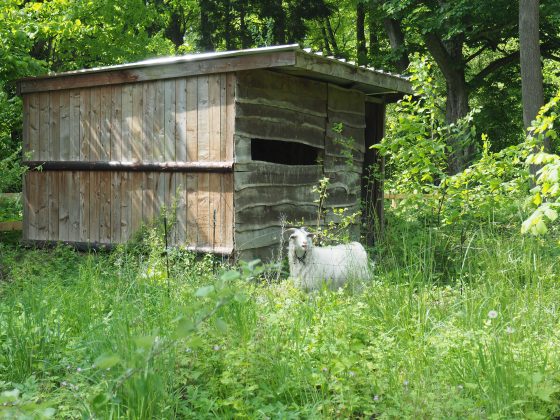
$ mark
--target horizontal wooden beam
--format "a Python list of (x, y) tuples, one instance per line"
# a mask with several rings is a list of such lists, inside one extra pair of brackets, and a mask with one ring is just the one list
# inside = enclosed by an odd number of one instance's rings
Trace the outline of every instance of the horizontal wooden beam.
[(211, 162), (132, 162), (108, 161), (24, 161), (23, 164), (32, 170), (57, 171), (104, 171), (137, 172), (191, 172), (198, 173), (202, 172), (215, 173), (227, 173), (233, 171), (233, 161)]
[[(42, 248), (51, 248), (63, 244), (71, 247), (79, 251), (85, 252), (90, 251), (109, 251), (115, 249), (118, 244), (93, 242), (80, 242), (64, 241), (42, 240), (22, 240), (22, 245), (27, 247)], [(207, 254), (208, 253), (230, 257), (233, 253), (233, 248), (231, 247), (194, 246), (173, 246), (172, 248), (182, 249), (190, 252)]]
[(23, 226), (23, 222), (21, 221), (8, 221), (6, 222), (0, 222), (0, 232), (13, 231), (18, 231), (22, 230)]

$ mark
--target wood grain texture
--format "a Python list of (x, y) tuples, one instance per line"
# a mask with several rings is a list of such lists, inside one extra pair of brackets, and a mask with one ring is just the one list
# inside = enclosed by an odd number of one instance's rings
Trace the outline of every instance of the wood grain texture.
[(209, 127), (209, 76), (199, 76), (197, 79), (198, 88), (197, 133), (198, 161), (208, 161), (210, 156), (209, 147), (210, 128)]
[(187, 87), (185, 78), (180, 78), (175, 81), (175, 87), (176, 91), (175, 96), (176, 101), (175, 104), (175, 156), (177, 161), (184, 162), (187, 160), (187, 93), (186, 91)]
[(131, 161), (141, 161), (143, 157), (144, 146), (143, 145), (144, 140), (143, 135), (143, 112), (144, 108), (143, 101), (143, 84), (134, 84), (132, 87), (132, 112), (130, 120), (131, 120)]
[(51, 92), (49, 95), (49, 111), (47, 124), (49, 132), (45, 139), (47, 143), (46, 147), (47, 153), (45, 160), (60, 160), (60, 92)]
[(155, 86), (155, 99), (154, 103), (155, 109), (154, 113), (153, 144), (154, 150), (153, 152), (154, 160), (159, 161), (163, 161), (165, 158), (165, 123), (166, 119), (165, 110), (165, 88), (164, 81), (154, 82)]
[(40, 108), (39, 95), (28, 95), (29, 111), (29, 116), (28, 121), (29, 129), (28, 127), (29, 144), (28, 151), (30, 152), (33, 159), (40, 159), (40, 138), (39, 134), (40, 120)]
[(89, 89), (81, 89), (80, 92), (80, 112), (79, 116), (80, 120), (80, 160), (85, 161), (90, 161), (90, 153), (91, 147), (90, 140), (91, 136), (90, 121), (91, 98)]
[(186, 174), (186, 189), (187, 211), (187, 244), (197, 244), (199, 241), (198, 216), (198, 190), (199, 192), (198, 178), (198, 174)]
[(144, 105), (143, 112), (143, 123), (142, 128), (143, 132), (142, 153), (142, 157), (143, 161), (152, 161), (161, 159), (161, 152), (157, 151), (159, 146), (161, 146), (156, 136), (156, 132), (158, 125), (162, 125), (160, 121), (156, 122), (157, 117), (158, 121), (160, 116), (156, 117), (156, 109), (160, 110), (163, 105), (157, 104), (156, 93), (156, 83), (143, 83), (143, 101)]
[(131, 236), (131, 229), (130, 229), (132, 214), (132, 210), (131, 197), (132, 195), (130, 179), (132, 175), (129, 173), (124, 172), (119, 176), (120, 186), (120, 219), (119, 223), (120, 229), (120, 237), (122, 242), (125, 242), (129, 240)]
[(123, 121), (122, 102), (122, 86), (116, 85), (111, 88), (111, 137), (110, 160), (115, 161), (120, 161), (123, 157), (123, 146), (122, 125)]
[(59, 172), (54, 174), (59, 176), (58, 207), (58, 220), (59, 232), (57, 240), (65, 241), (69, 241), (70, 221), (70, 212), (69, 207), (71, 187), (70, 182), (72, 178), (72, 172)]
[(112, 102), (111, 87), (103, 87), (99, 89), (99, 156), (98, 160), (105, 161), (110, 160), (111, 153), (112, 115)]
[(69, 103), (68, 144), (68, 152), (61, 156), (61, 159), (76, 160), (80, 160), (80, 144), (81, 138), (80, 125), (80, 91), (74, 90), (69, 92)]
[(39, 159), (46, 160), (50, 160), (50, 97), (49, 93), (40, 93), (39, 96), (39, 141), (38, 145), (39, 155)]
[(164, 80), (164, 149), (163, 160), (172, 161), (176, 160), (175, 142), (176, 118), (175, 110), (176, 108), (176, 91), (175, 80)]
[(91, 211), (90, 200), (91, 199), (90, 192), (90, 174), (87, 172), (82, 172), (79, 176), (79, 194), (80, 198), (79, 225), (79, 237), (81, 242), (90, 242), (90, 215)]
[(132, 161), (133, 128), (133, 90), (132, 85), (123, 85), (122, 90), (122, 159), (129, 162)]
[(198, 160), (198, 140), (197, 136), (198, 128), (198, 81), (197, 77), (191, 77), (186, 80), (187, 120), (187, 161), (192, 162)]
[(86, 175), (73, 170), (72, 172), (66, 172), (64, 177), (66, 182), (65, 194), (67, 194), (68, 211), (68, 241), (80, 241), (80, 179)]

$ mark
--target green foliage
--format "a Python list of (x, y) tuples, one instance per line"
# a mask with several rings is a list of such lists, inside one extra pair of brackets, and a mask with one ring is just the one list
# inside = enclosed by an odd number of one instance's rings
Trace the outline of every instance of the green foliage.
[(555, 221), (558, 216), (556, 209), (560, 206), (560, 182), (559, 178), (560, 162), (560, 156), (541, 151), (545, 138), (548, 138), (551, 142), (557, 148), (559, 126), (557, 121), (560, 108), (560, 92), (540, 110), (528, 133), (527, 143), (536, 152), (531, 154), (527, 159), (527, 164), (541, 166), (537, 173), (536, 186), (532, 189), (533, 197), (532, 203), (537, 207), (533, 212), (523, 223), (521, 231), (525, 233), (529, 232), (535, 235), (545, 234), (548, 230), (548, 224)]
[[(0, 416), (9, 418), (17, 416), (67, 418), (261, 418), (363, 418), (367, 417), (480, 418), (556, 417), (559, 412), (560, 354), (556, 345), (557, 303), (558, 250), (534, 238), (482, 229), (467, 239), (468, 248), (446, 246), (450, 258), (444, 262), (441, 246), (447, 240), (442, 232), (401, 219), (390, 224), (372, 281), (359, 293), (322, 291), (309, 296), (286, 282), (261, 286), (247, 279), (257, 277), (263, 266), (254, 261), (234, 270), (178, 251), (173, 255), (170, 295), (166, 286), (144, 277), (146, 253), (123, 247), (109, 254), (79, 254), (63, 246), (51, 251), (25, 250), (0, 243), (0, 261), (3, 280), (0, 284), (0, 403)], [(443, 277), (442, 268), (452, 277)]]
[(417, 218), (428, 220), (434, 224), (464, 233), (465, 229), (476, 228), (481, 222), (492, 223), (500, 222), (506, 227), (512, 224), (529, 184), (528, 172), (524, 166), (524, 161), (532, 147), (525, 143), (505, 148), (497, 152), (491, 151), (491, 143), (486, 135), (482, 135), (482, 149), (477, 160), (462, 172), (451, 176), (446, 173), (447, 162), (451, 151), (447, 146), (449, 136), (460, 137), (465, 146), (474, 141), (476, 132), (473, 122), (474, 111), (456, 124), (445, 125), (441, 100), (434, 85), (430, 64), (423, 59), (411, 65), (412, 79), (415, 96), (407, 96), (397, 104), (395, 111), (397, 115), (389, 124), (387, 135), (377, 147), (381, 153), (389, 158), (387, 165), (389, 178), (386, 183), (386, 188), (407, 195), (396, 211), (410, 219)]

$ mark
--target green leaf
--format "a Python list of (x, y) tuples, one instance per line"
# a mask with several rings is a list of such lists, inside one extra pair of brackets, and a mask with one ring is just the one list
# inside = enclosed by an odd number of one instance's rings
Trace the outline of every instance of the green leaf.
[(154, 342), (155, 342), (156, 336), (142, 336), (134, 338), (134, 341), (137, 346), (141, 348), (151, 348)]
[(537, 192), (534, 197), (533, 202), (535, 205), (539, 206), (542, 202), (542, 198), (539, 192)]
[(557, 219), (558, 215), (556, 211), (550, 208), (546, 208), (544, 211), (545, 216), (549, 219), (549, 220), (554, 221)]
[(240, 273), (238, 271), (234, 270), (230, 270), (222, 274), (220, 278), (221, 278), (222, 281), (227, 282), (233, 281), (239, 278), (240, 277)]
[(547, 229), (546, 225), (543, 220), (539, 220), (535, 226), (535, 229), (538, 234), (543, 235), (547, 232), (548, 229)]
[(215, 287), (212, 285), (208, 285), (210, 286), (205, 286), (200, 288), (195, 292), (195, 296), (198, 297), (205, 297), (207, 296), (214, 291), (215, 291)]
[(121, 362), (121, 358), (118, 355), (114, 354), (107, 353), (100, 356), (96, 359), (94, 363), (95, 367), (99, 368), (100, 369), (107, 369), (112, 367), (116, 365)]
[(216, 321), (216, 326), (220, 332), (225, 333), (226, 333), (228, 329), (228, 325), (223, 319), (219, 318)]

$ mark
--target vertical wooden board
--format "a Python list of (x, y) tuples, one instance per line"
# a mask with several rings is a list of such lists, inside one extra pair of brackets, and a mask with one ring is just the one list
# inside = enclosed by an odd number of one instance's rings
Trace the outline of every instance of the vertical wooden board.
[(71, 191), (70, 188), (70, 181), (72, 178), (72, 172), (62, 171), (57, 174), (59, 174), (58, 209), (58, 219), (59, 231), (58, 240), (63, 241), (68, 241), (69, 239), (70, 220), (69, 215), (69, 203)]
[(220, 74), (220, 160), (227, 160), (227, 156), (226, 143), (228, 127), (227, 126), (227, 74)]
[(50, 96), (49, 92), (39, 93), (39, 110), (40, 108), (39, 117), (39, 160), (50, 160)]
[(72, 161), (76, 161), (80, 160), (80, 138), (81, 134), (80, 129), (80, 92), (77, 90), (72, 90), (69, 95), (69, 136), (68, 159)]
[(176, 160), (179, 162), (185, 162), (187, 159), (187, 139), (186, 141), (187, 119), (186, 78), (176, 79), (176, 85), (175, 83), (176, 91), (175, 98), (176, 102), (175, 107), (175, 146)]
[(48, 195), (48, 205), (49, 209), (48, 214), (48, 240), (59, 241), (59, 192), (60, 172), (54, 171), (50, 171), (45, 173), (48, 179), (49, 188)]
[(208, 96), (208, 113), (209, 135), (208, 139), (209, 159), (211, 161), (221, 161), (221, 102), (220, 104), (221, 93), (220, 82), (221, 78), (220, 74), (209, 75)]
[(197, 195), (198, 201), (197, 205), (198, 209), (198, 226), (199, 236), (198, 245), (203, 245), (207, 246), (211, 245), (211, 219), (210, 212), (211, 214), (209, 191), (209, 173), (200, 173), (198, 176), (198, 193)]
[(167, 185), (166, 178), (167, 178), (166, 173), (160, 172), (156, 174), (157, 180), (157, 186), (154, 193), (157, 197), (156, 199), (157, 203), (157, 207), (155, 211), (156, 211), (158, 216), (167, 208), (166, 203), (167, 192), (166, 189)]
[(30, 152), (31, 158), (33, 160), (40, 160), (40, 140), (39, 136), (40, 118), (40, 113), (39, 94), (31, 94), (25, 96), (28, 98), (29, 108), (29, 117), (28, 121), (29, 131), (29, 146), (28, 150), (24, 150), (24, 152)]
[(102, 149), (100, 132), (101, 118), (101, 109), (100, 111), (101, 103), (100, 88), (93, 88), (90, 92), (90, 127), (89, 125), (90, 133), (89, 135), (90, 139), (90, 161), (99, 161), (102, 156)]
[(235, 123), (235, 98), (236, 94), (235, 90), (236, 82), (236, 73), (228, 73), (226, 77), (227, 81), (226, 96), (226, 111), (227, 115), (226, 134), (225, 157), (226, 160), (234, 160), (234, 145)]
[(75, 242), (80, 241), (80, 172), (73, 171), (71, 172), (66, 172), (66, 177), (65, 175), (68, 212), (68, 240)]
[(22, 95), (23, 115), (22, 140), (22, 150), (24, 154), (28, 153), (30, 149), (30, 95)]
[(99, 160), (104, 161), (110, 160), (111, 148), (111, 141), (112, 105), (111, 86), (107, 86), (99, 88), (99, 102), (100, 106), (99, 115), (99, 125), (100, 129), (99, 136)]
[[(59, 139), (60, 137), (59, 146), (59, 159), (63, 161), (70, 160), (70, 147), (71, 149), (70, 140), (70, 91), (64, 90), (60, 92), (60, 120)], [(56, 143), (56, 140), (52, 140)]]
[(153, 82), (155, 87), (155, 102), (154, 125), (153, 129), (154, 137), (154, 161), (164, 161), (165, 149), (165, 86), (163, 80), (158, 80), (160, 81)]
[(49, 180), (50, 182), (49, 172), (37, 172), (38, 189), (37, 194), (37, 240), (48, 240), (49, 216), (49, 204), (48, 200), (49, 188)]
[(133, 115), (133, 89), (131, 84), (123, 85), (122, 92), (122, 160), (129, 163), (132, 159), (132, 137)]
[(165, 182), (165, 214), (167, 218), (168, 240), (171, 245), (175, 244), (176, 229), (177, 225), (176, 223), (172, 224), (170, 223), (175, 219), (176, 213), (175, 215), (176, 207), (174, 204), (176, 200), (175, 193), (175, 174), (171, 172), (164, 174)]
[[(89, 161), (90, 157), (91, 144), (90, 143), (90, 135), (91, 131), (90, 126), (90, 114), (91, 104), (90, 89), (80, 89), (80, 114), (79, 118), (80, 122), (80, 161)], [(86, 231), (89, 231), (89, 221), (88, 223)]]
[(221, 180), (222, 174), (211, 173), (209, 176), (209, 236), (210, 246), (214, 247), (216, 246), (220, 246), (222, 242), (221, 237), (221, 225), (220, 221), (221, 217), (221, 208), (220, 203), (221, 195)]
[(22, 193), (23, 215), (23, 225), (22, 236), (23, 240), (29, 240), (29, 178), (27, 174), (24, 174), (22, 181)]
[(164, 161), (176, 161), (175, 144), (175, 127), (176, 121), (175, 117), (176, 95), (175, 79), (164, 80), (164, 112), (165, 116), (164, 121), (165, 125), (164, 134)]
[(144, 105), (143, 116), (143, 132), (142, 155), (143, 161), (153, 161), (155, 156), (154, 149), (154, 114), (156, 105), (155, 102), (155, 84), (152, 82), (143, 83), (143, 101)]
[(86, 172), (79, 172), (79, 200), (80, 205), (79, 218), (79, 238), (80, 242), (90, 242), (90, 215), (91, 211), (90, 200), (90, 173)]
[(120, 234), (121, 242), (125, 242), (129, 240), (130, 236), (131, 207), (131, 196), (132, 194), (130, 186), (131, 185), (130, 181), (131, 175), (127, 172), (120, 172), (120, 218)]
[(159, 174), (152, 172), (142, 172), (143, 178), (143, 183), (144, 187), (143, 192), (143, 197), (142, 218), (143, 222), (148, 225), (153, 221), (154, 217), (154, 213), (155, 203), (154, 191), (156, 186), (156, 182), (155, 178)]
[(110, 243), (121, 243), (121, 175), (125, 173), (121, 172), (113, 172), (110, 174), (111, 184), (111, 222)]
[(25, 176), (26, 180), (27, 196), (26, 200), (27, 214), (28, 218), (24, 220), (27, 226), (27, 239), (33, 240), (37, 239), (37, 235), (38, 197), (38, 186), (37, 177), (38, 173), (34, 171), (28, 171)]
[(197, 135), (198, 155), (198, 161), (209, 161), (209, 138), (210, 134), (209, 129), (209, 75), (204, 76), (198, 76), (198, 119), (197, 123), (198, 129)]
[[(122, 106), (122, 85), (115, 85), (111, 87), (111, 145), (110, 160), (115, 161), (121, 161), (123, 155), (122, 151), (123, 147), (122, 134), (122, 123), (123, 119)], [(120, 238), (120, 230), (118, 235)]]
[(187, 173), (185, 177), (186, 179), (186, 192), (187, 212), (186, 216), (187, 222), (187, 244), (193, 246), (198, 243), (198, 174)]
[(186, 79), (186, 99), (187, 103), (186, 107), (187, 129), (187, 161), (192, 162), (198, 160), (198, 146), (197, 142), (198, 122), (198, 88), (197, 77), (191, 77)]
[(54, 91), (49, 93), (49, 100), (50, 104), (49, 108), (50, 112), (49, 119), (50, 130), (49, 139), (49, 152), (47, 160), (57, 161), (60, 160), (60, 154), (61, 146), (60, 129), (61, 112), (60, 105), (60, 98), (61, 92), (57, 91)]
[(141, 161), (143, 156), (143, 84), (139, 83), (132, 84), (132, 99), (131, 134), (131, 161)]
[(99, 180), (99, 242), (104, 243), (111, 243), (111, 231), (112, 233), (111, 220), (111, 172), (98, 172)]
[(130, 228), (129, 235), (132, 236), (136, 233), (141, 225), (142, 221), (143, 193), (143, 174), (136, 172), (130, 172), (129, 174), (131, 185), (131, 207), (130, 222), (129, 224)]
[(229, 174), (224, 174), (222, 178), (223, 183), (224, 211), (224, 246), (234, 246), (234, 208), (233, 199), (234, 181), (233, 174)]
[(175, 183), (176, 187), (177, 195), (177, 200), (176, 227), (177, 225), (176, 234), (176, 240), (177, 244), (185, 244), (187, 237), (186, 233), (187, 229), (187, 217), (186, 174), (184, 173), (175, 173), (176, 179)]
[(89, 172), (90, 180), (90, 229), (89, 236), (90, 242), (94, 243), (98, 243), (100, 240), (100, 219), (101, 205), (100, 176), (101, 172), (95, 171)]

